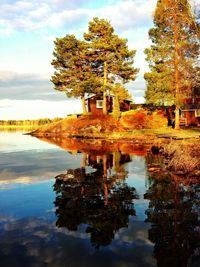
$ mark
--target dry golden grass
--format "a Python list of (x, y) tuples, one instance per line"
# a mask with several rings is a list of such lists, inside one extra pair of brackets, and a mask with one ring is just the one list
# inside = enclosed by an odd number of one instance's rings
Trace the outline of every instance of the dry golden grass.
[[(52, 123), (48, 125), (41, 127), (32, 133), (35, 135), (51, 135), (70, 136), (89, 137), (93, 138), (118, 139), (144, 139), (148, 141), (151, 141), (160, 135), (166, 135), (170, 139), (171, 137), (186, 138), (193, 138), (192, 143), (199, 142), (200, 130), (175, 130), (171, 128), (161, 127), (163, 128), (149, 129), (135, 129), (128, 124), (124, 125), (124, 119), (126, 118), (126, 114), (130, 115), (132, 111), (130, 112), (126, 112), (122, 114), (123, 116), (119, 119), (112, 116), (111, 115), (94, 117), (90, 115), (83, 115), (77, 118), (74, 116), (70, 116), (64, 119), (57, 122)], [(190, 142), (190, 139), (187, 140)]]
[(193, 144), (183, 141), (185, 142), (171, 142), (168, 144), (164, 144), (163, 147), (163, 152), (165, 156), (169, 159), (168, 168), (171, 169), (176, 172), (181, 171), (186, 174), (190, 173), (196, 169), (200, 169), (200, 144)]

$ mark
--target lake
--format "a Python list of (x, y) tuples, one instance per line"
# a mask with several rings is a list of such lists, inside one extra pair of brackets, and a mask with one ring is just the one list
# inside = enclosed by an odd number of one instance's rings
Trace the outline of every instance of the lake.
[(2, 132), (0, 134), (0, 267), (7, 267), (94, 267), (98, 266), (121, 267), (169, 267), (195, 267), (200, 266), (200, 184), (186, 183), (172, 179), (170, 175), (159, 173), (151, 174), (148, 170), (148, 164), (157, 164), (160, 160), (158, 155), (153, 155), (150, 149), (142, 144), (130, 142), (109, 142), (97, 140), (81, 140), (62, 138), (46, 138), (38, 139), (20, 132)]

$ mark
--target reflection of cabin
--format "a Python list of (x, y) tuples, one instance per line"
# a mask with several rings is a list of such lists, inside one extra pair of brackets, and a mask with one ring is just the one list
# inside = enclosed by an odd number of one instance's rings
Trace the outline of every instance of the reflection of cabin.
[(184, 99), (184, 103), (181, 108), (181, 120), (182, 120), (184, 125), (186, 126), (193, 125), (200, 126), (200, 90), (195, 90), (192, 97)]
[[(93, 114), (97, 115), (101, 115), (103, 112), (103, 99), (102, 95), (94, 95), (92, 96), (91, 96), (86, 99), (87, 101), (87, 106), (88, 112), (90, 112)], [(106, 100), (107, 110), (108, 112), (112, 112), (114, 108), (115, 95), (108, 95), (106, 98), (107, 102)], [(130, 110), (131, 102), (130, 100), (126, 100), (126, 99), (120, 102), (120, 111), (126, 111)]]
[[(92, 168), (97, 168), (97, 165), (101, 163), (103, 163), (103, 156), (106, 156), (106, 162), (107, 168), (111, 168), (116, 165), (118, 165), (120, 166), (131, 161), (130, 155), (128, 154), (122, 154), (119, 152), (113, 152), (112, 154), (96, 155), (89, 155), (88, 153), (88, 165), (94, 167)], [(116, 157), (116, 153), (120, 154), (119, 155), (119, 157)]]

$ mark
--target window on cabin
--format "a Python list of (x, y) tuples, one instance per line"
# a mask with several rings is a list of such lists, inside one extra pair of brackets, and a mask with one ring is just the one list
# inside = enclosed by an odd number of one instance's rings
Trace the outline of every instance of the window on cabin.
[(103, 100), (96, 100), (96, 108), (100, 108), (98, 109), (103, 108)]
[(196, 109), (195, 112), (195, 117), (200, 117), (200, 109)]
[(186, 118), (186, 113), (187, 112), (183, 111), (181, 113), (181, 118)]

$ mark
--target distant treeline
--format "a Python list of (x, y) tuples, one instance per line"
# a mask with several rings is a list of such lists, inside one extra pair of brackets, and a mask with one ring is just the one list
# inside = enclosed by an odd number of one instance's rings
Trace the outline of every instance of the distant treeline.
[(11, 126), (39, 126), (47, 124), (54, 122), (56, 122), (62, 119), (63, 118), (56, 118), (52, 119), (46, 118), (40, 118), (42, 119), (32, 120), (0, 120), (0, 126), (8, 126), (6, 125)]

